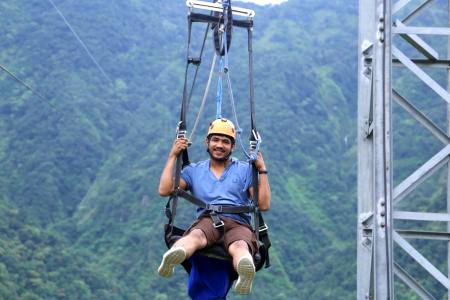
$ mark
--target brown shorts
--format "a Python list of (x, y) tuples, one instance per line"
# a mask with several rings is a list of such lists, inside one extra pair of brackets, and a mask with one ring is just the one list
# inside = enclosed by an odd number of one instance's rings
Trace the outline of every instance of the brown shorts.
[[(231, 218), (223, 217), (222, 220), (224, 224), (224, 235), (223, 240), (225, 249), (228, 251), (228, 247), (235, 241), (242, 240), (246, 242), (252, 255), (256, 253), (258, 248), (257, 244), (256, 237), (252, 230), (252, 227), (246, 224), (242, 224), (236, 221)], [(202, 230), (206, 237), (207, 241), (207, 247), (211, 246), (215, 243), (220, 240), (221, 236), (221, 232), (216, 228), (214, 228), (212, 220), (210, 216), (205, 216), (195, 221), (186, 231), (184, 235), (187, 235), (191, 230), (198, 229)]]

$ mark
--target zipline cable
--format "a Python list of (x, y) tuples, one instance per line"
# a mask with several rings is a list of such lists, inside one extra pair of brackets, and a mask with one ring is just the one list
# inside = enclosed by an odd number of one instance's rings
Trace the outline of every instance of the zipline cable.
[(23, 86), (41, 99), (54, 109), (58, 111), (57, 107), (52, 104), (51, 102), (38, 92), (36, 91), (30, 86), (5, 67), (4, 66), (0, 64), (0, 68), (5, 72), (17, 82)]
[(66, 25), (84, 49), (90, 58), (96, 66), (98, 69), (106, 79), (110, 85), (113, 85), (113, 82), (105, 72), (98, 62), (89, 50), (85, 43), (83, 42), (74, 29), (70, 24), (63, 14), (58, 8), (52, 0), (48, 0), (60, 16)]
[[(56, 112), (60, 112), (61, 118), (65, 118), (67, 115), (67, 113), (59, 108), (53, 104), (45, 97), (40, 93), (38, 92), (25, 82), (19, 78), (12, 72), (7, 68), (4, 66), (0, 64), (0, 68), (18, 83), (23, 86), (28, 90), (38, 97), (48, 105)], [(81, 120), (79, 116), (69, 116), (71, 117), (75, 117), (76, 120)]]

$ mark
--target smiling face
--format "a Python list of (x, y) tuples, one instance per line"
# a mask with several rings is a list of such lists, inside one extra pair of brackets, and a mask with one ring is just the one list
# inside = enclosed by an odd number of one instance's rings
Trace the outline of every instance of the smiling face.
[(234, 144), (230, 138), (226, 136), (219, 135), (213, 134), (208, 137), (205, 141), (208, 147), (207, 152), (209, 153), (212, 160), (221, 161), (227, 161), (231, 154), (234, 147)]

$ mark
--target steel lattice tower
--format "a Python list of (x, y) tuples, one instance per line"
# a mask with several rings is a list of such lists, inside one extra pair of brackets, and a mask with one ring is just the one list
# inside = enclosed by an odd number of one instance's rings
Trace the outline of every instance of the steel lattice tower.
[[(401, 283), (423, 299), (435, 299), (436, 291), (427, 290), (422, 283), (432, 280), (450, 300), (449, 262), (450, 228), (450, 171), (449, 167), (450, 143), (450, 95), (448, 91), (450, 62), (448, 55), (450, 47), (449, 2), (445, 1), (424, 0), (420, 1), (402, 0), (359, 0), (358, 96), (358, 214), (357, 267), (357, 299), (394, 299), (394, 284)], [(433, 154), (425, 163), (401, 180), (395, 177), (393, 151), (397, 142), (393, 135), (394, 103), (425, 129), (429, 139), (440, 141), (440, 150)], [(447, 104), (447, 129), (441, 129), (422, 111), (396, 89), (399, 74), (408, 73), (410, 77), (402, 75), (402, 82), (411, 77), (423, 84), (424, 97), (438, 97), (444, 108)], [(446, 183), (436, 182), (436, 188), (447, 192), (442, 205), (447, 211), (431, 212), (418, 207), (407, 211), (398, 208), (401, 201), (408, 201), (424, 181), (446, 168)], [(442, 259), (447, 270), (443, 271), (433, 263), (412, 244), (419, 239), (421, 243), (440, 241), (447, 247), (447, 253)], [(419, 230), (415, 224), (438, 224), (443, 230)], [(407, 271), (412, 264), (428, 278), (418, 278)], [(438, 71), (445, 72), (447, 82), (442, 84), (432, 76)], [(406, 267), (397, 256), (398, 252), (410, 259)], [(428, 19), (434, 22), (428, 27), (422, 26)], [(432, 9), (439, 12), (424, 18)], [(445, 45), (437, 50), (434, 45)], [(435, 20), (442, 15), (445, 20)], [(440, 52), (446, 52), (444, 60)], [(411, 227), (405, 229), (404, 223)], [(431, 26), (437, 24), (442, 27)], [(434, 42), (440, 40), (441, 44)]]

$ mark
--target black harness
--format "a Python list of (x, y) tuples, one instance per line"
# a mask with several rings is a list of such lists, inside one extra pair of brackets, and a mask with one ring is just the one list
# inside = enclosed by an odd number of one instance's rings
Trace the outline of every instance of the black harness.
[[(219, 205), (212, 205), (203, 201), (182, 189), (178, 187), (169, 199), (165, 208), (165, 213), (168, 219), (165, 229), (165, 240), (166, 244), (169, 248), (184, 234), (185, 230), (179, 228), (174, 225), (174, 220), (176, 213), (176, 204), (179, 197), (183, 198), (193, 204), (205, 210), (200, 216), (210, 216), (215, 227), (223, 234), (224, 224), (219, 215), (223, 213), (232, 214), (237, 214), (254, 213), (254, 226), (253, 230), (260, 244), (254, 257), (256, 271), (260, 270), (264, 264), (266, 268), (270, 266), (269, 251), (271, 244), (268, 233), (268, 227), (264, 222), (262, 214), (256, 205), (243, 206)], [(226, 252), (223, 246), (223, 240), (209, 248), (199, 251), (202, 255), (210, 256), (221, 259), (231, 259), (230, 255)], [(190, 266), (184, 266), (190, 269)]]
[[(259, 135), (256, 129), (253, 80), (252, 36), (253, 20), (237, 20), (233, 19), (230, 0), (228, 0), (228, 8), (220, 15), (216, 14), (206, 15), (191, 12), (188, 16), (188, 42), (184, 83), (182, 103), (177, 131), (177, 138), (186, 138), (186, 114), (198, 70), (200, 64), (207, 33), (210, 23), (214, 32), (214, 44), (218, 55), (226, 55), (230, 46), (232, 29), (233, 26), (246, 28), (248, 33), (249, 82), (250, 96), (251, 124), (252, 133), (250, 137), (250, 150), (257, 152)], [(253, 231), (259, 244), (258, 250), (254, 257), (255, 267), (257, 271), (265, 264), (266, 268), (270, 266), (269, 251), (271, 244), (268, 233), (268, 228), (259, 209), (258, 202), (259, 197), (258, 192), (259, 175), (254, 160), (250, 162), (252, 170), (252, 180), (253, 196), (252, 205), (247, 206), (211, 205), (180, 188), (181, 171), (189, 162), (188, 151), (184, 150), (177, 158), (175, 169), (174, 191), (166, 204), (165, 213), (168, 219), (165, 229), (165, 242), (169, 248), (183, 235), (185, 230), (174, 226), (178, 199), (180, 197), (203, 209), (204, 213), (211, 217), (215, 227), (223, 231), (224, 224), (220, 218), (220, 213), (236, 214), (253, 213), (254, 226)], [(199, 57), (194, 58), (190, 56), (191, 29), (193, 22), (208, 23)], [(197, 253), (222, 259), (232, 259), (221, 243), (208, 248), (197, 251)], [(190, 91), (188, 93), (188, 73), (191, 65), (196, 67), (194, 80)], [(227, 36), (225, 45), (219, 43), (221, 34), (219, 28), (222, 23)], [(183, 265), (189, 273), (190, 269), (189, 262), (185, 261)]]

